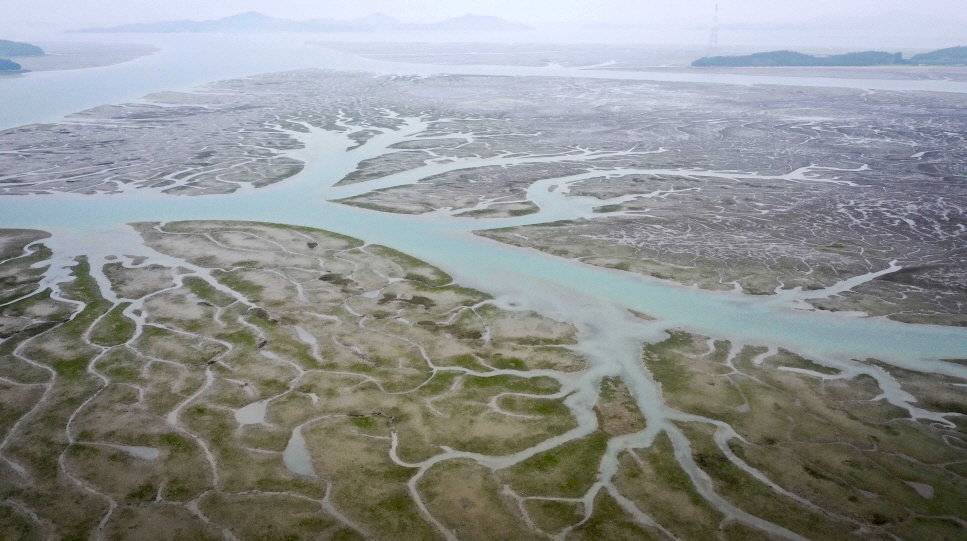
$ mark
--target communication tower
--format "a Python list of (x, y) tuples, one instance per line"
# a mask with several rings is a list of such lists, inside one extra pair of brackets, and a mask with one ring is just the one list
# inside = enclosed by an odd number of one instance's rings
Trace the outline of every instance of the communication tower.
[(708, 46), (706, 53), (706, 56), (713, 56), (718, 49), (719, 43), (719, 2), (716, 2), (715, 5), (713, 19), (713, 23), (710, 32)]

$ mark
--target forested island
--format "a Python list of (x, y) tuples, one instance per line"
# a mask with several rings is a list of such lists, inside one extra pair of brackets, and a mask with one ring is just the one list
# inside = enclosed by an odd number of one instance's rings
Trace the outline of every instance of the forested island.
[(28, 43), (18, 42), (0, 39), (0, 74), (9, 73), (18, 73), (26, 71), (21, 64), (4, 57), (31, 57), (44, 56), (45, 52), (42, 48)]
[(953, 47), (913, 56), (909, 61), (910, 64), (919, 65), (958, 66), (963, 66), (967, 65), (967, 46), (961, 46), (957, 47)]
[(37, 46), (27, 43), (4, 40), (0, 39), (0, 57), (40, 56), (43, 56), (45, 53), (43, 49)]
[(819, 56), (784, 50), (758, 53), (749, 55), (702, 57), (691, 64), (695, 67), (796, 67), (811, 66), (834, 67), (887, 66), (905, 65), (936, 66), (967, 66), (967, 47), (953, 47), (916, 55), (906, 60), (901, 53), (892, 53), (877, 51), (856, 52), (825, 56)]
[(0, 72), (17, 72), (22, 71), (22, 66), (19, 64), (8, 59), (0, 58)]

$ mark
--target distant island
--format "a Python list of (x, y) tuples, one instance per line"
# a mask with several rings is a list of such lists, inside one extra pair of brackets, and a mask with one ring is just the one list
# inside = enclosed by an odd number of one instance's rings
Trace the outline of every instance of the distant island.
[(0, 58), (0, 72), (15, 72), (24, 71), (21, 65), (8, 59)]
[(314, 19), (299, 21), (272, 17), (256, 12), (248, 12), (219, 19), (200, 21), (189, 20), (131, 24), (101, 28), (88, 28), (75, 31), (86, 33), (170, 33), (215, 32), (247, 33), (260, 32), (361, 32), (384, 31), (491, 31), (530, 30), (529, 26), (496, 17), (469, 14), (432, 23), (406, 23), (379, 13), (353, 20)]
[(31, 44), (0, 39), (0, 57), (15, 57), (38, 56), (44, 56), (45, 54), (44, 50), (37, 46)]
[(927, 53), (915, 55), (909, 59), (904, 59), (902, 53), (890, 53), (878, 51), (857, 52), (825, 56), (815, 56), (786, 50), (758, 53), (740, 56), (725, 56), (703, 57), (691, 63), (695, 67), (798, 67), (809, 66), (832, 67), (888, 66), (895, 65), (944, 66), (967, 66), (967, 47), (953, 47)]
[(916, 55), (910, 58), (909, 63), (916, 65), (955, 66), (963, 66), (967, 65), (967, 46), (959, 46)]

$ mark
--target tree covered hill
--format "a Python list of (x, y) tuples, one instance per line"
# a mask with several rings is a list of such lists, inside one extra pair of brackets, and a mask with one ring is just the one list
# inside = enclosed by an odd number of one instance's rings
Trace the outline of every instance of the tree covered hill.
[(910, 58), (909, 63), (917, 65), (961, 66), (967, 66), (967, 47), (961, 46), (959, 47), (953, 47), (916, 55)]
[(703, 57), (691, 63), (696, 67), (781, 67), (822, 66), (826, 67), (839, 66), (855, 67), (860, 66), (918, 65), (947, 66), (967, 66), (967, 47), (954, 47), (913, 56), (906, 60), (901, 53), (890, 53), (879, 51), (856, 52), (826, 56), (817, 56), (786, 50), (756, 53), (748, 55)]
[(31, 44), (0, 39), (0, 57), (34, 56), (42, 56), (46, 53), (41, 48)]
[(8, 59), (0, 58), (0, 72), (21, 71), (23, 67), (19, 64)]

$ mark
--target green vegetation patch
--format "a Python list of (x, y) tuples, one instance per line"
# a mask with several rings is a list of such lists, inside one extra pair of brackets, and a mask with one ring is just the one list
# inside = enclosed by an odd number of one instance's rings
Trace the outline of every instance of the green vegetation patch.
[(539, 539), (531, 533), (517, 511), (513, 502), (500, 494), (500, 487), (491, 471), (470, 461), (452, 460), (439, 463), (430, 468), (420, 480), (418, 487), (431, 514), (438, 518), (461, 539)]
[(259, 301), (266, 287), (241, 277), (239, 271), (221, 271), (217, 270), (212, 272), (212, 275), (222, 283), (251, 301)]
[(398, 251), (381, 245), (369, 245), (365, 248), (372, 254), (392, 260), (403, 268), (406, 279), (426, 284), (430, 286), (441, 287), (449, 284), (453, 282), (453, 278), (441, 270), (434, 267), (421, 260)]
[(540, 453), (516, 465), (501, 471), (501, 478), (510, 485), (515, 491), (524, 496), (581, 497), (597, 479), (599, 463), (607, 447), (608, 436), (601, 432), (596, 432), (589, 436), (566, 443), (554, 449)]
[(711, 478), (716, 489), (721, 495), (739, 507), (752, 514), (763, 518), (812, 539), (843, 539), (854, 529), (852, 525), (806, 507), (791, 499), (780, 495), (735, 465), (715, 444), (711, 436), (712, 429), (708, 426), (689, 425), (682, 427), (692, 446), (693, 460)]
[(593, 540), (638, 541), (664, 538), (657, 532), (652, 532), (635, 522), (633, 518), (625, 512), (612, 496), (602, 489), (595, 498), (592, 515), (587, 521), (572, 532), (571, 539), (592, 541)]
[(202, 278), (191, 276), (184, 279), (183, 284), (193, 293), (200, 298), (216, 306), (225, 307), (235, 302), (234, 298), (227, 294), (218, 290)]
[(530, 499), (525, 501), (525, 509), (528, 515), (537, 527), (546, 532), (553, 534), (559, 532), (565, 528), (576, 524), (584, 518), (583, 504), (574, 502), (542, 499)]
[[(681, 539), (701, 539), (718, 529), (723, 516), (708, 503), (695, 489), (690, 478), (676, 460), (671, 442), (666, 434), (660, 434), (648, 449), (629, 451), (621, 456), (618, 470), (614, 482), (619, 491), (634, 502), (640, 509)], [(637, 453), (637, 461), (629, 453)]]
[(90, 336), (92, 341), (102, 346), (108, 347), (123, 344), (130, 340), (133, 336), (136, 329), (136, 323), (122, 313), (130, 306), (130, 303), (121, 303), (105, 314), (94, 328)]
[(339, 525), (336, 520), (322, 511), (316, 503), (281, 494), (265, 495), (230, 495), (212, 494), (202, 500), (201, 509), (208, 517), (220, 524), (226, 524), (233, 533), (241, 539), (252, 539), (278, 541), (313, 539), (320, 532), (332, 529)]

